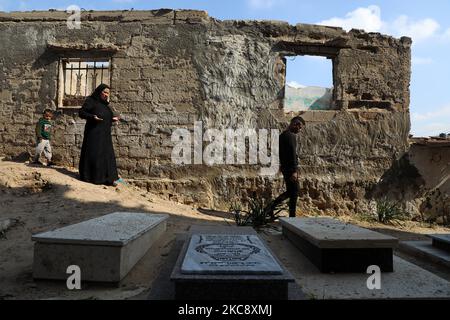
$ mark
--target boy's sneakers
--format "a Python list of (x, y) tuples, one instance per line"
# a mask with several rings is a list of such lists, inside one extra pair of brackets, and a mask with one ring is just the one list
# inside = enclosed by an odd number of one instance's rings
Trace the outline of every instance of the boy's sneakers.
[(31, 162), (31, 164), (36, 165), (51, 167), (56, 165), (56, 163), (52, 161), (47, 162), (47, 164), (44, 163), (39, 160), (35, 160)]
[(118, 186), (120, 184), (126, 185), (125, 181), (121, 178), (119, 178), (119, 179), (113, 182), (113, 186)]

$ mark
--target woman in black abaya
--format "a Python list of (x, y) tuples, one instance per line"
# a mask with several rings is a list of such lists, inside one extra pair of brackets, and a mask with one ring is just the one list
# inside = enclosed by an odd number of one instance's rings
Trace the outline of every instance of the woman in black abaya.
[(104, 84), (100, 84), (95, 90), (90, 97), (88, 97), (79, 112), (80, 117), (87, 120), (85, 127), (80, 159), (79, 168), (80, 180), (96, 184), (116, 185), (119, 180), (116, 163), (111, 134), (111, 127), (113, 123), (119, 121), (118, 117), (114, 116), (109, 104), (110, 87)]

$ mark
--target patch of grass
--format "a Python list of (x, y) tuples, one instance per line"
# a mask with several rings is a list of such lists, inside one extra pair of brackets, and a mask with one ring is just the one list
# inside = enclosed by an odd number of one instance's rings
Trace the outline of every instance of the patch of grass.
[(394, 220), (404, 220), (407, 218), (407, 214), (402, 210), (398, 202), (393, 201), (386, 198), (383, 198), (376, 201), (377, 205), (377, 216), (378, 222), (385, 224), (390, 222)]
[(273, 200), (260, 195), (254, 194), (249, 200), (246, 211), (243, 209), (240, 203), (234, 203), (231, 205), (229, 210), (234, 216), (235, 221), (238, 226), (246, 226), (250, 225), (254, 227), (258, 227), (263, 226), (275, 220), (279, 217), (280, 212), (288, 208), (283, 204), (274, 207), (272, 206)]
[(318, 300), (317, 296), (312, 293), (308, 293), (307, 296), (309, 300)]

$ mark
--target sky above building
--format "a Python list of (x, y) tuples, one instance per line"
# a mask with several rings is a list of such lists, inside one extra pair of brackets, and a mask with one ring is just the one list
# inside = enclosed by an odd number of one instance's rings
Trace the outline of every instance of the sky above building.
[[(411, 101), (410, 107), (411, 117), (411, 133), (417, 136), (433, 136), (443, 133), (450, 133), (450, 60), (447, 55), (450, 50), (450, 20), (447, 16), (450, 12), (450, 1), (446, 0), (425, 1), (421, 0), (382, 0), (378, 1), (354, 0), (229, 0), (225, 1), (187, 0), (113, 0), (98, 1), (78, 0), (47, 0), (25, 1), (0, 0), (0, 11), (23, 11), (56, 9), (65, 10), (72, 4), (86, 10), (116, 10), (125, 9), (144, 10), (165, 8), (178, 9), (194, 9), (207, 11), (210, 16), (222, 20), (234, 19), (255, 20), (282, 20), (292, 24), (307, 23), (339, 26), (347, 30), (354, 28), (363, 29), (369, 32), (379, 32), (397, 37), (408, 36), (413, 39), (412, 56)], [(299, 58), (288, 62), (287, 82), (303, 85), (329, 86), (330, 82), (331, 65), (328, 60), (315, 58), (303, 59)]]

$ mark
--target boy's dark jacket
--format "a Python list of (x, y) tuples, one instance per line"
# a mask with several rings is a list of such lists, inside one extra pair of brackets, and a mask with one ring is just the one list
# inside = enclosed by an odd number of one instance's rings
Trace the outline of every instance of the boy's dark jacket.
[(51, 129), (52, 125), (51, 121), (47, 120), (43, 118), (40, 118), (36, 126), (36, 135), (38, 139), (50, 140), (51, 138)]

